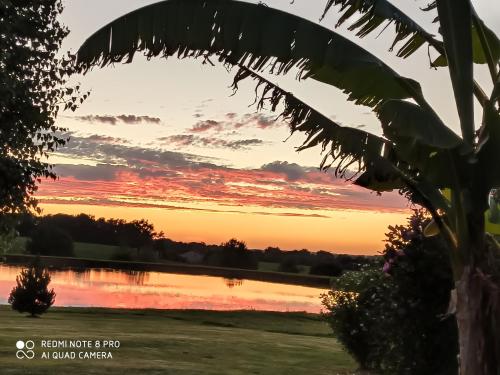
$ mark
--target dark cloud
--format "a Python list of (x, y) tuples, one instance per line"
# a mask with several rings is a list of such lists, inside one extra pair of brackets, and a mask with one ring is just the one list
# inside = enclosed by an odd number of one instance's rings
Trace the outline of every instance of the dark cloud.
[(144, 116), (126, 115), (119, 115), (121, 116), (117, 116), (117, 119), (127, 124), (131, 124), (144, 123), (142, 122), (148, 123), (152, 123), (157, 124), (161, 122), (161, 119), (157, 117)]
[(121, 115), (116, 116), (112, 115), (97, 115), (75, 116), (71, 117), (81, 121), (95, 123), (99, 123), (115, 125), (120, 122), (127, 124), (134, 124), (149, 123), (158, 124), (161, 122), (161, 118), (147, 116), (125, 115)]
[(58, 175), (62, 177), (72, 177), (78, 180), (91, 181), (111, 181), (115, 179), (119, 171), (124, 169), (124, 167), (107, 164), (97, 164), (96, 166), (86, 165), (80, 165), (60, 164), (55, 167), (55, 170)]
[(256, 139), (228, 140), (210, 137), (203, 137), (191, 134), (182, 134), (159, 138), (159, 140), (178, 147), (187, 146), (194, 146), (214, 148), (228, 148), (234, 150), (240, 150), (247, 149), (251, 147), (263, 144), (264, 141)]
[(289, 163), (285, 161), (274, 161), (274, 162), (266, 164), (261, 167), (261, 170), (276, 173), (285, 174), (288, 180), (293, 181), (303, 178), (307, 173), (311, 171), (311, 168), (307, 168), (299, 165), (295, 163)]
[[(81, 204), (129, 207), (152, 208), (159, 208), (172, 211), (191, 211), (215, 213), (248, 214), (254, 214), (268, 216), (302, 217), (307, 218), (330, 218), (329, 216), (317, 214), (306, 214), (286, 212), (281, 213), (277, 212), (245, 211), (225, 209), (198, 208), (194, 207), (181, 206), (165, 204), (156, 204), (140, 202), (134, 202), (130, 201), (126, 202), (119, 201), (107, 198), (102, 198), (98, 199), (94, 198), (88, 198), (84, 200), (78, 200), (77, 203)], [(45, 203), (53, 203), (68, 204), (68, 200), (61, 200), (56, 197), (46, 198), (40, 200)]]
[(103, 143), (112, 143), (123, 144), (127, 142), (125, 139), (110, 136), (100, 135), (95, 134), (90, 136), (87, 139), (90, 141), (98, 142)]
[(261, 129), (265, 129), (282, 126), (282, 124), (276, 121), (276, 116), (269, 116), (258, 113), (253, 114), (247, 114), (243, 116), (243, 120), (239, 123), (239, 127), (244, 126), (250, 126), (257, 127)]
[(233, 112), (225, 113), (225, 119), (220, 121), (210, 119), (197, 122), (189, 131), (193, 133), (229, 131), (245, 127), (250, 128), (266, 129), (275, 128), (283, 126), (283, 123), (276, 121), (276, 117), (266, 115), (259, 113), (246, 114), (238, 118), (237, 114)]
[(228, 143), (228, 147), (234, 149), (240, 149), (247, 148), (253, 146), (260, 145), (264, 143), (265, 142), (259, 139), (242, 139), (244, 140), (229, 141)]
[(196, 155), (185, 153), (132, 146), (127, 146), (122, 144), (108, 143), (103, 143), (89, 137), (82, 137), (72, 136), (70, 140), (64, 147), (60, 149), (60, 153), (76, 157), (88, 158), (111, 164), (124, 164), (136, 168), (143, 168), (146, 166), (162, 166), (174, 169), (181, 168), (191, 168), (191, 169), (219, 167), (214, 164), (207, 161), (208, 159)]
[(159, 141), (180, 146), (186, 146), (193, 145), (198, 137), (194, 135), (190, 134), (184, 134), (180, 135), (175, 135), (166, 137), (162, 137), (158, 139)]
[[(96, 200), (108, 198), (118, 205), (124, 205), (123, 199), (115, 199), (110, 197), (128, 197), (130, 201), (136, 200), (139, 205), (151, 202), (194, 202), (216, 204), (235, 207), (270, 207), (284, 209), (359, 209), (398, 210), (405, 206), (402, 198), (393, 194), (389, 194), (375, 200), (373, 195), (357, 187), (350, 187), (333, 175), (318, 172), (317, 168), (307, 167), (284, 161), (275, 161), (254, 169), (238, 169), (216, 164), (215, 160), (192, 154), (113, 143), (102, 143), (95, 137), (73, 137), (68, 146), (61, 149), (63, 155), (96, 160), (98, 164), (94, 166), (82, 165), (57, 165), (56, 172), (62, 177), (58, 182), (43, 184), (41, 192), (43, 196), (74, 198), (79, 203), (84, 199)], [(176, 136), (178, 141), (189, 142), (199, 136), (187, 134), (182, 137)], [(252, 143), (252, 140), (241, 140), (236, 142)], [(281, 215), (290, 216), (299, 216), (292, 213)]]
[(195, 124), (190, 130), (192, 132), (197, 133), (209, 131), (219, 131), (223, 130), (223, 123), (218, 121), (212, 120), (203, 120), (205, 121), (200, 121)]

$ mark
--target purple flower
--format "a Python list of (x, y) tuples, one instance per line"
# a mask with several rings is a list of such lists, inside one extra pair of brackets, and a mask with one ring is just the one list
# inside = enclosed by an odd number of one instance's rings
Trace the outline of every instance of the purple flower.
[(392, 262), (390, 261), (386, 261), (383, 266), (383, 272), (385, 273), (389, 273), (392, 265)]

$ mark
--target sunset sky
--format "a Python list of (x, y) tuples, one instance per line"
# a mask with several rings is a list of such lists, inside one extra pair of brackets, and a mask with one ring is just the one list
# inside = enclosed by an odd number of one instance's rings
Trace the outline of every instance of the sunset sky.
[[(335, 178), (332, 174), (319, 172), (317, 168), (321, 159), (320, 148), (297, 153), (294, 149), (304, 140), (300, 134), (289, 138), (288, 127), (268, 111), (255, 112), (253, 86), (244, 82), (235, 96), (231, 96), (232, 75), (220, 66), (211, 67), (195, 60), (146, 60), (138, 55), (132, 64), (97, 69), (77, 78), (84, 88), (92, 91), (91, 96), (75, 113), (66, 112), (57, 119), (59, 125), (67, 128), (72, 141), (51, 158), (60, 176), (58, 182), (42, 182), (38, 194), (44, 213), (86, 213), (98, 216), (132, 219), (147, 218), (174, 240), (217, 243), (236, 237), (247, 242), (250, 248), (278, 246), (284, 249), (328, 250), (333, 252), (372, 254), (382, 249), (387, 225), (402, 223), (409, 213), (408, 203), (395, 193), (379, 196)], [(357, 42), (377, 55), (403, 75), (420, 80), (426, 96), (444, 120), (457, 131), (458, 123), (447, 71), (430, 69), (426, 47), (404, 62), (387, 51), (393, 35), (391, 26), (380, 37), (370, 36)], [(380, 128), (374, 115), (369, 109), (349, 103), (339, 90), (308, 80), (296, 82), (292, 73), (287, 77), (272, 77), (275, 81), (323, 113), (342, 123), (380, 134)], [(129, 11), (157, 1), (123, 0), (66, 0), (63, 21), (72, 31), (63, 48), (75, 52), (84, 40), (100, 27)], [(267, 4), (302, 16), (317, 22), (326, 1), (296, 0), (268, 0)], [(476, 9), (490, 28), (500, 34), (500, 7), (492, 8), (492, 1), (475, 1)], [(427, 1), (394, 1), (409, 14), (418, 14), (417, 19), (432, 32), (437, 33), (432, 14), (420, 12), (417, 7), (426, 5)], [(333, 10), (322, 23), (333, 28), (338, 16)], [(480, 81), (486, 82), (487, 71), (477, 66)], [(356, 38), (343, 28), (336, 30), (352, 39)]]

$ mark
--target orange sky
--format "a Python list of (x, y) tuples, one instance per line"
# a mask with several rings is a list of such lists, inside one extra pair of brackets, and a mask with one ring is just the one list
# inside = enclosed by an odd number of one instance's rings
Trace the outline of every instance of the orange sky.
[[(146, 218), (173, 240), (220, 243), (234, 237), (247, 242), (252, 249), (276, 246), (285, 249), (327, 250), (342, 253), (373, 254), (382, 249), (387, 226), (402, 223), (409, 212), (407, 201), (396, 193), (386, 193), (381, 196), (335, 177), (333, 172), (320, 172), (317, 167), (309, 167), (292, 162), (275, 160), (271, 152), (267, 163), (250, 167), (236, 165), (239, 161), (252, 154), (244, 148), (236, 151), (231, 160), (233, 165), (229, 166), (222, 160), (208, 156), (205, 147), (187, 153), (168, 146), (143, 145), (116, 136), (99, 134), (99, 129), (93, 134), (85, 136), (78, 133), (79, 127), (75, 126), (70, 143), (54, 158), (59, 179), (55, 181), (43, 181), (37, 193), (45, 214), (64, 213), (76, 214), (85, 213), (99, 217), (133, 219)], [(109, 130), (122, 135), (130, 130), (153, 132), (156, 125), (124, 123)], [(259, 128), (260, 133), (270, 129), (260, 127), (265, 121), (257, 116), (247, 126)], [(85, 130), (94, 130), (99, 120), (94, 118)], [(281, 123), (279, 128), (285, 135), (288, 131)], [(233, 126), (233, 122), (227, 121), (224, 126)], [(149, 131), (144, 128), (154, 126)]]
[(383, 239), (388, 225), (402, 223), (408, 215), (406, 212), (386, 212), (343, 210), (328, 211), (329, 218), (303, 217), (246, 214), (238, 213), (223, 213), (187, 211), (168, 211), (158, 208), (126, 207), (120, 206), (94, 206), (75, 204), (64, 205), (58, 204), (41, 204), (45, 214), (65, 213), (76, 214), (83, 212), (106, 218), (122, 218), (131, 220), (144, 217), (153, 222), (158, 230), (163, 230), (169, 238), (184, 241), (203, 241), (207, 243), (219, 243), (233, 237), (244, 240), (252, 248), (264, 248), (268, 246), (278, 246), (283, 249), (292, 249), (329, 250), (341, 253), (362, 254), (373, 254), (383, 249)]

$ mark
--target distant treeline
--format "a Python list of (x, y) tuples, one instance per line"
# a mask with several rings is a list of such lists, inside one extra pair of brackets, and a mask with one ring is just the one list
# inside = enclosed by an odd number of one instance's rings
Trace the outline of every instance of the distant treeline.
[[(212, 245), (201, 242), (180, 242), (169, 239), (161, 232), (156, 232), (154, 226), (145, 219), (126, 221), (122, 219), (107, 219), (81, 214), (75, 216), (63, 214), (40, 216), (25, 214), (18, 216), (17, 230), (20, 236), (31, 238), (29, 251), (35, 253), (37, 248), (42, 249), (42, 244), (36, 244), (38, 238), (54, 238), (56, 232), (60, 236), (70, 237), (72, 241), (78, 242), (117, 246), (134, 249), (139, 253), (143, 251), (149, 251), (155, 253), (156, 257), (161, 259), (180, 262), (217, 266), (256, 269), (259, 262), (279, 263), (278, 270), (284, 272), (299, 272), (301, 266), (310, 266), (310, 273), (320, 275), (337, 276), (345, 270), (358, 270), (361, 266), (381, 261), (378, 257), (335, 254), (325, 251), (312, 252), (305, 249), (284, 251), (276, 247), (269, 247), (264, 250), (254, 249), (248, 249), (244, 242), (233, 239), (219, 245)], [(44, 255), (62, 255), (60, 254), (49, 254)]]

